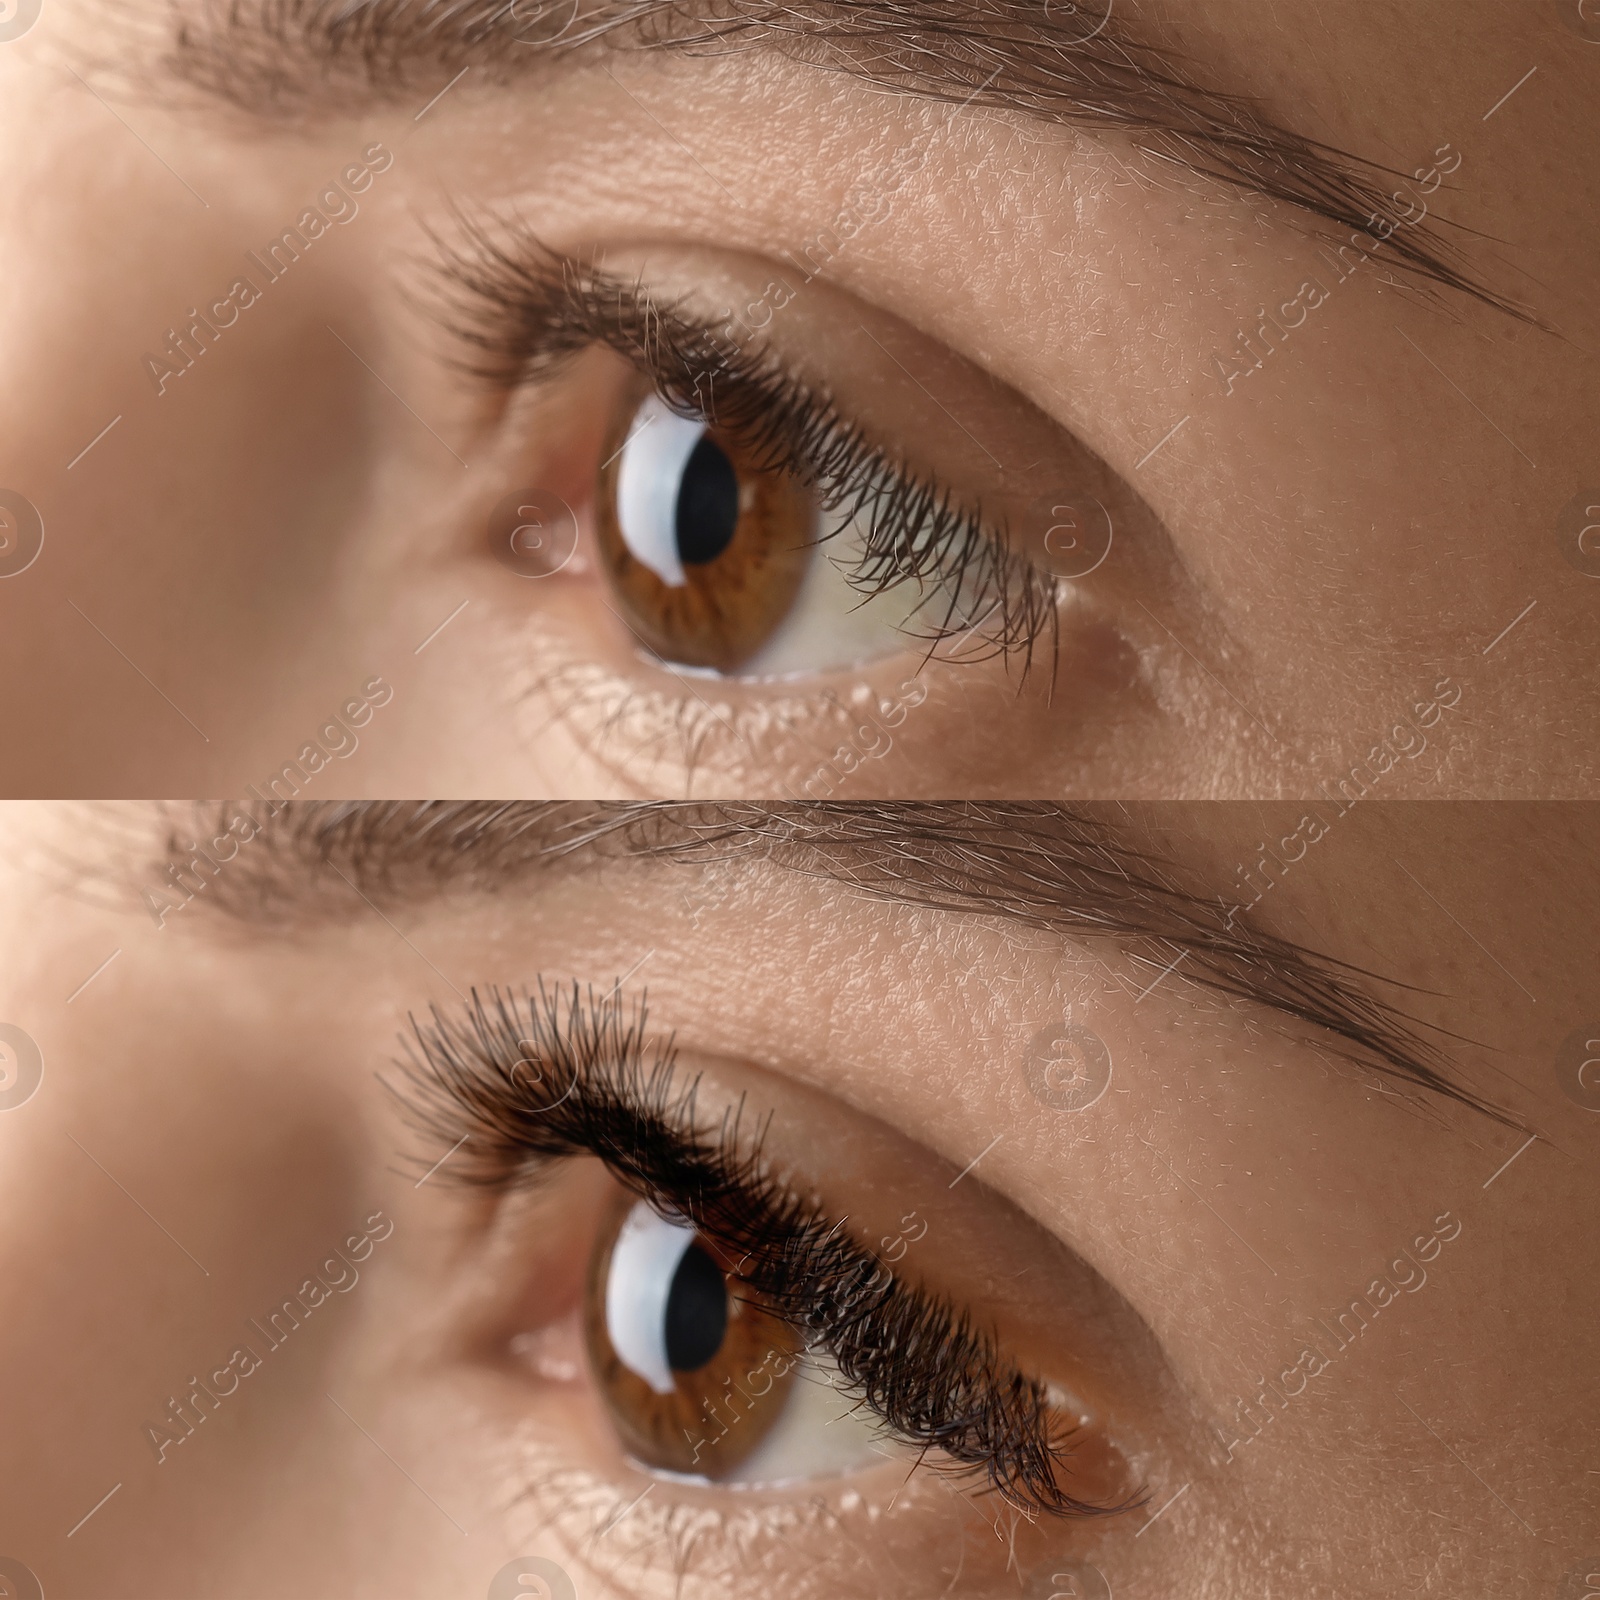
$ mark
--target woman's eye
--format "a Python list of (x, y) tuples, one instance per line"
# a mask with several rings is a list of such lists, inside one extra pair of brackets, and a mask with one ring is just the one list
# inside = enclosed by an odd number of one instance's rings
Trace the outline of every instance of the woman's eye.
[(877, 1432), (856, 1415), (855, 1403), (834, 1388), (832, 1363), (804, 1351), (794, 1331), (733, 1276), (719, 1248), (690, 1225), (661, 1217), (644, 1202), (623, 1204), (603, 1231), (592, 1259), (583, 1315), (586, 1350), (593, 1378), (621, 1443), (643, 1465), (658, 1471), (721, 1481), (768, 1484), (849, 1470), (876, 1459)]
[(791, 611), (814, 554), (819, 514), (812, 498), (789, 474), (759, 470), (727, 436), (703, 421), (678, 415), (652, 393), (634, 410), (602, 473), (598, 526), (602, 566), (622, 606), (624, 619), (645, 645), (669, 662), (730, 673), (742, 669), (766, 645)]
[(849, 584), (843, 570), (859, 558), (860, 534), (849, 518), (827, 519), (815, 492), (791, 472), (764, 468), (722, 428), (675, 412), (653, 393), (640, 400), (635, 391), (601, 468), (597, 507), (599, 564), (616, 602), (615, 609), (641, 643), (667, 663), (730, 675), (767, 677), (848, 667), (907, 647), (903, 627), (911, 602), (891, 594), (866, 599)]

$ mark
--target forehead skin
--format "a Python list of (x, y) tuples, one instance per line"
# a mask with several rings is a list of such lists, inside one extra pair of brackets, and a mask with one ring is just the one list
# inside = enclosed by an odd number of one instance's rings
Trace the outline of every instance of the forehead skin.
[[(645, 953), (656, 1014), (711, 1056), (770, 1064), (905, 1132), (956, 1166), (997, 1134), (985, 1181), (1067, 1240), (1137, 1306), (1206, 1410), (1226, 1420), (1250, 1383), (1426, 1220), (1448, 1209), (1465, 1224), (1420, 1288), (1345, 1355), (1318, 1396), (1226, 1467), (1198, 1476), (1161, 1542), (1110, 1544), (1133, 1596), (1381, 1595), (1406, 1578), (1541, 1595), (1586, 1551), (1596, 1282), (1588, 1201), (1598, 1123), (1559, 1093), (1550, 1064), (1569, 1021), (1600, 1006), (1587, 949), (1595, 871), (1580, 855), (1588, 814), (1360, 808), (1274, 891), (1273, 920), (1418, 987), (1420, 1012), (1493, 1050), (1510, 1099), (1544, 1136), (1532, 1146), (1478, 1118), (1419, 1119), (1363, 1083), (1195, 1001), (1176, 975), (1136, 1006), (1045, 948), (889, 914), (817, 882), (765, 869), (691, 923), (672, 869), (631, 867), (515, 900), (448, 905), (397, 930), (376, 917), (306, 938), (219, 939), (214, 921), (165, 928), (90, 904), (23, 864), (44, 851), (81, 860), (102, 848), (80, 813), (7, 814), (1, 1015), (24, 1017), (46, 1051), (48, 1079), (29, 1105), (0, 1119), (6, 1195), (0, 1255), (29, 1312), (8, 1321), (0, 1381), (20, 1449), (5, 1499), (67, 1591), (101, 1592), (136, 1552), (162, 1593), (189, 1594), (198, 1569), (266, 1585), (332, 1573), (328, 1593), (397, 1591), (429, 1574), (429, 1593), (476, 1593), (518, 1535), (475, 1510), (467, 1540), (411, 1510), (410, 1489), (360, 1438), (323, 1431), (323, 1378), (440, 1493), (455, 1513), (510, 1502), (516, 1469), (485, 1461), (478, 1408), (418, 1397), (415, 1350), (446, 1266), (422, 1241), (449, 1239), (431, 1193), (388, 1176), (397, 1135), (370, 1083), (405, 1012), (464, 983), (570, 971), (606, 982)], [(128, 1425), (325, 1243), (375, 1193), (398, 1219), (396, 1267), (373, 1279), (374, 1315), (341, 1323), (328, 1368), (285, 1372), (278, 1405), (208, 1440), (210, 1474), (154, 1478)], [(1068, 991), (1080, 997), (1124, 1074), (1101, 1119), (1071, 1142), (1022, 1094), (998, 1047)], [(1291, 830), (1293, 810), (1253, 807), (1237, 814), (1170, 811), (1154, 819), (1171, 840), (1228, 862)], [(211, 1284), (108, 1179), (91, 1185), (87, 1149), (218, 1278)], [(58, 1537), (118, 1479), (126, 1482), (92, 1542)], [(121, 1306), (116, 1360), (92, 1359), (105, 1318)], [(69, 1007), (64, 1003), (111, 948), (122, 952)], [(414, 1353), (391, 1369), (380, 1328)], [(320, 1446), (289, 1473), (298, 1439)], [(1381, 1571), (1362, 1552), (1393, 1551)]]

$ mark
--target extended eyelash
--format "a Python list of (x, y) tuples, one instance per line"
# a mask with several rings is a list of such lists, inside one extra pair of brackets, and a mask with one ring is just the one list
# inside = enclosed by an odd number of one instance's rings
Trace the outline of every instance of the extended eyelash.
[(941, 1452), (941, 1469), (982, 1479), (1019, 1509), (1059, 1516), (1095, 1516), (1126, 1510), (1140, 1502), (1100, 1505), (1072, 1495), (1062, 1485), (1073, 1429), (1051, 1411), (1043, 1386), (1008, 1362), (967, 1313), (900, 1280), (815, 1205), (780, 1182), (762, 1156), (764, 1128), (747, 1138), (738, 1110), (725, 1116), (713, 1136), (696, 1124), (697, 1079), (677, 1084), (673, 1040), (647, 1041), (645, 1003), (625, 1004), (617, 991), (547, 990), (541, 980), (536, 996), (474, 990), (464, 1014), (447, 1017), (436, 1008), (404, 1038), (402, 1103), (415, 1128), (459, 1151), (445, 1170), (455, 1182), (503, 1190), (537, 1184), (552, 1160), (578, 1155), (598, 1156), (622, 1184), (663, 1214), (687, 1220), (738, 1262), (741, 1282), (793, 1326), (807, 1344), (826, 1349), (838, 1367), (843, 1387), (913, 1449)]
[(554, 252), (522, 227), (505, 242), (477, 224), (462, 222), (466, 248), (439, 246), (448, 293), (445, 318), (470, 353), (464, 365), (471, 376), (507, 391), (548, 379), (584, 350), (601, 344), (627, 359), (652, 381), (662, 401), (680, 414), (711, 422), (733, 436), (763, 470), (792, 473), (814, 491), (836, 534), (853, 523), (865, 530), (861, 555), (849, 563), (844, 576), (865, 599), (914, 583), (920, 595), (904, 631), (933, 649), (963, 639), (963, 661), (1019, 657), (1024, 680), (1040, 644), (1048, 637), (1052, 664), (1059, 651), (1059, 582), (1010, 545), (1006, 529), (993, 530), (937, 482), (892, 459), (841, 413), (830, 397), (789, 372), (769, 349), (743, 347), (683, 306), (655, 301), (641, 284), (608, 275), (598, 265)]

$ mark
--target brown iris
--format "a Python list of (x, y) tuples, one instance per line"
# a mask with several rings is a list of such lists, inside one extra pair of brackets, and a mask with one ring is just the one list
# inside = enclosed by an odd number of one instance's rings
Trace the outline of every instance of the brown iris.
[(595, 1381), (625, 1448), (646, 1466), (713, 1479), (724, 1475), (749, 1456), (768, 1434), (787, 1403), (800, 1353), (797, 1338), (785, 1322), (761, 1307), (731, 1273), (719, 1247), (696, 1231), (660, 1220), (642, 1202), (621, 1201), (604, 1228), (591, 1264), (584, 1309), (585, 1340)]
[(625, 420), (608, 443), (598, 494), (599, 555), (625, 622), (645, 645), (666, 661), (730, 673), (744, 667), (768, 643), (792, 608), (814, 551), (816, 516), (814, 499), (793, 474), (763, 470), (724, 430), (675, 414), (654, 395), (631, 396)]

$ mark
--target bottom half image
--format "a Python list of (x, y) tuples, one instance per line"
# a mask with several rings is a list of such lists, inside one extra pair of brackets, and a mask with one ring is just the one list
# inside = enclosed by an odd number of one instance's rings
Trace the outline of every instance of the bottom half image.
[(766, 1600), (1354, 1600), (1401, 1595), (1600, 1600), (1600, 810), (1557, 804), (899, 804), (288, 802), (254, 791), (251, 800), (0, 805), (0, 1594), (22, 1600)]

